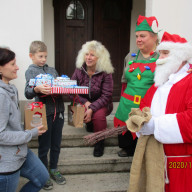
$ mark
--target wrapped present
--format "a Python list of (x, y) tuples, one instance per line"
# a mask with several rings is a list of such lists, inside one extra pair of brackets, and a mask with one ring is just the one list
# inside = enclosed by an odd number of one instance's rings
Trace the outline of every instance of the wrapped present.
[(80, 86), (75, 86), (73, 87), (52, 87), (51, 93), (54, 94), (88, 94), (89, 92), (89, 91), (88, 87)]
[(61, 77), (57, 77), (56, 79), (61, 80), (70, 80), (70, 78), (66, 75), (61, 75)]
[(57, 77), (55, 80), (52, 75), (48, 74), (40, 74), (34, 79), (30, 79), (29, 84), (29, 86), (33, 86), (32, 87), (44, 84), (50, 85), (52, 87), (51, 94), (88, 94), (89, 90), (88, 87), (81, 86), (77, 86), (77, 81), (75, 80), (70, 80), (69, 76), (63, 75), (61, 77)]
[(76, 86), (77, 85), (77, 81), (75, 80), (68, 80), (62, 81), (63, 80), (57, 82), (57, 86), (60, 87), (72, 86)]
[(45, 79), (50, 80), (54, 79), (53, 75), (46, 73), (48, 74), (40, 74), (36, 76), (36, 79)]
[(29, 84), (29, 86), (38, 86), (44, 84), (46, 84), (52, 86), (52, 81), (53, 83), (54, 77), (50, 74), (40, 74), (36, 76), (35, 79), (30, 79)]
[(37, 75), (35, 79), (30, 79), (29, 84), (29, 86), (38, 86), (44, 84), (50, 85), (52, 87), (62, 87), (71, 86), (75, 86), (77, 85), (77, 81), (75, 80), (69, 80), (71, 79), (68, 76), (64, 75), (60, 76), (62, 77), (57, 77), (55, 80), (54, 77), (52, 75), (48, 74), (40, 74), (38, 75)]
[(52, 80), (46, 79), (30, 79), (29, 84), (29, 86), (38, 86), (44, 84), (46, 84), (52, 86)]

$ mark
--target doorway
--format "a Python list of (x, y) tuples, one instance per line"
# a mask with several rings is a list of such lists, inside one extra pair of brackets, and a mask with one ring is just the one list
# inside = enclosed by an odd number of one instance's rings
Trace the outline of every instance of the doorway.
[(132, 0), (53, 0), (54, 10), (55, 36), (55, 65), (56, 69), (60, 75), (65, 74), (71, 77), (75, 69), (75, 63), (78, 52), (83, 44), (87, 41), (92, 40), (96, 40), (101, 42), (108, 50), (111, 56), (112, 63), (115, 69), (113, 76), (114, 84), (113, 101), (119, 101), (121, 88), (121, 78), (123, 70), (124, 61), (125, 55), (129, 52), (130, 38), (131, 11), (132, 7)]

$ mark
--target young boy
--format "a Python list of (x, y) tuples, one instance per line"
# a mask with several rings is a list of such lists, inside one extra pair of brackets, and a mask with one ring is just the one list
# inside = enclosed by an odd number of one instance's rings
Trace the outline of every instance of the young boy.
[[(47, 56), (47, 47), (43, 42), (39, 41), (33, 41), (30, 46), (29, 55), (33, 63), (28, 68), (25, 74), (26, 81), (25, 90), (25, 95), (27, 99), (31, 99), (35, 98), (35, 101), (39, 101), (43, 102), (46, 106), (46, 113), (47, 117), (48, 131), (43, 135), (38, 137), (39, 144), (38, 151), (38, 155), (41, 160), (46, 167), (50, 169), (50, 174), (51, 178), (55, 180), (59, 184), (65, 184), (66, 182), (65, 178), (61, 174), (57, 169), (57, 165), (59, 157), (60, 152), (60, 148), (62, 136), (62, 130), (64, 123), (64, 104), (61, 95), (55, 96), (50, 95), (51, 91), (51, 87), (45, 84), (37, 86), (33, 88), (29, 86), (29, 80), (34, 79), (37, 75), (42, 74), (51, 74), (55, 79), (58, 75), (57, 71), (54, 68), (50, 67), (46, 64)], [(49, 178), (44, 187), (44, 189), (48, 190), (53, 188), (53, 183)], [(50, 148), (50, 162), (48, 166), (48, 160), (47, 155)]]

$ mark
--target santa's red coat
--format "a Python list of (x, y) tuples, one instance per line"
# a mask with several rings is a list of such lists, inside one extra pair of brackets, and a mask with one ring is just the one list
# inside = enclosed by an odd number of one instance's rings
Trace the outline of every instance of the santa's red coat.
[(153, 85), (147, 92), (140, 105), (141, 109), (147, 106), (151, 108), (151, 112), (155, 120), (155, 128), (154, 135), (157, 140), (164, 144), (164, 150), (167, 157), (167, 167), (169, 183), (165, 185), (165, 192), (192, 192), (192, 74), (187, 73), (188, 66), (187, 65), (182, 68), (180, 72), (171, 76), (170, 80), (163, 85), (157, 88)]

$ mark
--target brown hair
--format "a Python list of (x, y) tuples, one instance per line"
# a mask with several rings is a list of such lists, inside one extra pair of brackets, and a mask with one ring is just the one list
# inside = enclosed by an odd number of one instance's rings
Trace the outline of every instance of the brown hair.
[[(2, 66), (6, 65), (6, 64), (14, 59), (15, 59), (15, 53), (12, 51), (6, 48), (0, 48), (0, 66)], [(2, 79), (1, 74), (0, 75), (0, 79)]]
[(12, 51), (6, 48), (0, 48), (0, 66), (3, 66), (12, 60), (15, 59), (15, 53)]
[(34, 54), (38, 52), (47, 52), (47, 47), (44, 42), (40, 41), (34, 41), (30, 44), (29, 53), (30, 53)]

